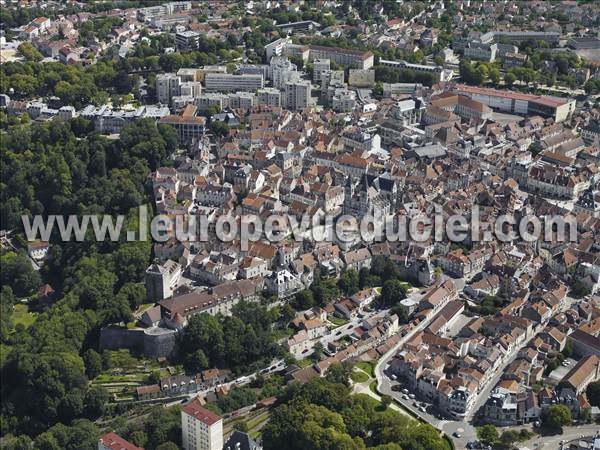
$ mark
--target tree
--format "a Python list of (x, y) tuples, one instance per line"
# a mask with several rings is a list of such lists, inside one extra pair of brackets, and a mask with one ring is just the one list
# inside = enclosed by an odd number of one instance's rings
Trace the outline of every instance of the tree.
[(547, 411), (544, 417), (543, 421), (545, 425), (551, 428), (559, 429), (566, 425), (570, 425), (572, 421), (571, 411), (568, 407), (564, 405), (559, 404), (557, 405), (552, 405)]
[(535, 156), (539, 154), (543, 149), (543, 146), (540, 141), (535, 141), (529, 146), (528, 151), (529, 151)]
[(381, 293), (381, 300), (385, 305), (393, 306), (397, 304), (402, 300), (406, 298), (407, 289), (405, 285), (399, 280), (395, 279), (384, 282)]
[(83, 358), (86, 370), (86, 374), (89, 379), (93, 379), (97, 377), (102, 371), (102, 358), (100, 354), (93, 349), (89, 349), (83, 354)]
[(24, 297), (31, 294), (33, 290), (38, 288), (41, 283), (41, 278), (39, 272), (33, 269), (32, 264), (26, 256), (10, 251), (3, 250), (0, 254), (0, 265), (2, 269), (0, 276), (0, 281), (3, 286), (10, 286), (17, 297)]
[(132, 432), (128, 439), (130, 442), (137, 446), (142, 448), (146, 445), (148, 438), (145, 432), (140, 430), (139, 430)]
[(481, 85), (484, 80), (484, 76), (487, 76), (487, 71), (485, 74), (483, 69), (479, 70), (474, 67), (470, 60), (466, 59), (461, 59), (459, 66), (459, 71), (461, 79), (468, 84), (477, 85)]
[(320, 278), (320, 277), (315, 280), (311, 286), (311, 289), (314, 295), (315, 302), (319, 305), (323, 305), (334, 302), (341, 296), (341, 292), (337, 285), (335, 278)]
[(343, 272), (340, 277), (337, 284), (340, 289), (347, 295), (352, 295), (359, 291), (359, 279), (358, 272), (353, 269), (348, 269)]
[(106, 406), (109, 400), (109, 392), (103, 387), (99, 386), (91, 387), (86, 394), (84, 400), (84, 413), (87, 418), (94, 420), (100, 417), (104, 414)]
[(210, 124), (210, 127), (213, 133), (218, 137), (223, 137), (228, 135), (230, 131), (230, 127), (229, 126), (226, 122), (222, 121), (218, 121), (212, 120)]
[(198, 349), (193, 353), (188, 356), (188, 360), (187, 367), (194, 372), (200, 372), (209, 368), (210, 364), (208, 358), (202, 349)]
[(586, 389), (587, 398), (592, 406), (600, 406), (600, 381), (596, 381), (589, 384)]
[(478, 439), (482, 440), (490, 445), (493, 445), (497, 443), (499, 439), (499, 434), (497, 429), (494, 425), (486, 424), (476, 429)]
[(521, 437), (519, 432), (515, 430), (505, 430), (500, 436), (500, 441), (508, 446), (510, 446), (514, 443), (520, 441), (520, 437)]
[(509, 72), (505, 74), (504, 80), (505, 82), (508, 87), (511, 87), (517, 79), (517, 78), (513, 73)]
[(293, 305), (295, 309), (299, 311), (303, 311), (311, 308), (315, 305), (315, 301), (314, 296), (312, 290), (305, 289), (297, 293), (293, 301)]
[(178, 450), (179, 448), (179, 446), (178, 446), (172, 442), (166, 442), (161, 444), (156, 447), (156, 450)]
[[(287, 325), (290, 321), (294, 319), (296, 315), (296, 312), (292, 306), (288, 303), (286, 303), (281, 309), (280, 313), (281, 315), (281, 321), (285, 324)], [(312, 295), (312, 292), (309, 294)]]
[(37, 62), (43, 60), (43, 55), (29, 42), (23, 42), (18, 46), (18, 50), (25, 59), (30, 62)]
[(351, 367), (346, 364), (342, 363), (333, 363), (329, 368), (326, 375), (327, 380), (333, 383), (344, 384), (342, 385), (348, 386), (350, 385), (349, 381), (349, 377), (351, 372)]
[(567, 341), (564, 348), (563, 348), (562, 352), (561, 352), (564, 358), (568, 358), (572, 356), (574, 350), (572, 341)]
[(489, 72), (489, 77), (492, 82), (495, 86), (497, 86), (501, 78), (501, 75), (498, 69), (496, 68), (492, 68)]
[(385, 395), (381, 395), (381, 402), (386, 408), (392, 404), (393, 400), (391, 396), (387, 395), (383, 394)]

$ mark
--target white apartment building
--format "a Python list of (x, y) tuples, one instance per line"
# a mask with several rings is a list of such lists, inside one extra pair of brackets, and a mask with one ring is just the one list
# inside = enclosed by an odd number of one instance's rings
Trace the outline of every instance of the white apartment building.
[(189, 96), (196, 97), (200, 96), (202, 92), (202, 83), (195, 81), (187, 81), (181, 83), (179, 89), (179, 95)]
[[(326, 94), (330, 86), (339, 87), (345, 87), (344, 78), (344, 70), (330, 70), (328, 71), (323, 71), (321, 74), (321, 92), (324, 96)], [(329, 96), (328, 97), (328, 101), (330, 101)]]
[(254, 75), (248, 74), (238, 75), (219, 73), (207, 73), (204, 78), (205, 84), (205, 90), (210, 91), (255, 91), (264, 87), (263, 75)]
[(288, 81), (297, 81), (300, 79), (300, 75), (295, 65), (286, 57), (273, 57), (271, 60), (268, 71), (274, 87), (279, 89), (283, 89)]
[(265, 88), (257, 90), (257, 104), (260, 105), (272, 106), (277, 107), (281, 107), (281, 90), (274, 88)]
[(285, 104), (288, 109), (299, 111), (308, 107), (311, 95), (311, 81), (302, 80), (298, 81), (285, 83)]
[(165, 105), (169, 105), (172, 97), (180, 95), (180, 89), (181, 81), (180, 77), (172, 73), (168, 73), (164, 74), (158, 74), (156, 77), (156, 93), (158, 102)]
[(256, 98), (255, 94), (251, 92), (246, 92), (240, 91), (228, 95), (229, 99), (229, 107), (235, 109), (249, 109), (256, 105)]
[(464, 57), (475, 60), (480, 60), (490, 62), (494, 61), (496, 59), (496, 55), (498, 48), (497, 44), (489, 44), (477, 43), (473, 42), (468, 45), (464, 50)]
[(196, 104), (199, 112), (203, 112), (207, 110), (211, 106), (215, 105), (221, 110), (229, 106), (229, 96), (221, 93), (205, 93), (200, 96), (196, 98)]
[(176, 47), (180, 50), (186, 50), (197, 49), (199, 46), (200, 33), (190, 30), (175, 33), (175, 39)]
[(223, 422), (221, 417), (205, 408), (200, 403), (197, 397), (182, 408), (181, 415), (182, 437), (182, 446), (184, 450), (222, 450), (223, 446)]
[(352, 111), (356, 104), (356, 93), (345, 88), (336, 88), (334, 93), (332, 99), (331, 105), (333, 110), (337, 112), (347, 112)]
[(278, 39), (270, 43), (265, 46), (266, 57), (266, 61), (269, 62), (273, 56), (281, 56), (286, 45), (293, 43), (291, 37), (287, 37), (285, 38)]
[(176, 2), (171, 2), (160, 5), (152, 6), (144, 8), (137, 9), (137, 19), (142, 22), (147, 22), (151, 21), (154, 17), (166, 15), (171, 15), (175, 13), (191, 10), (192, 9), (192, 5), (191, 1), (180, 1)]
[(331, 70), (330, 69), (330, 60), (328, 59), (315, 59), (313, 63), (314, 70), (313, 73), (313, 81), (317, 83), (321, 83), (321, 76), (322, 72)]

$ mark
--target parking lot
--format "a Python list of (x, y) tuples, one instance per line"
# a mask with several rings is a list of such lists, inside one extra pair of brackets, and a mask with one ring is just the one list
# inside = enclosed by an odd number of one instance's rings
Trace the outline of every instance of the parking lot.
[(564, 377), (572, 368), (576, 364), (576, 360), (570, 358), (566, 358), (563, 364), (558, 366), (555, 370), (550, 373), (548, 377), (549, 379), (557, 382), (557, 383), (561, 381)]

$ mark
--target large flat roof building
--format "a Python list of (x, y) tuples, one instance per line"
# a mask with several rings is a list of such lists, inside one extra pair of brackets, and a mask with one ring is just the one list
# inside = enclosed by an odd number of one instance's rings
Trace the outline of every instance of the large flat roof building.
[(436, 82), (445, 81), (451, 81), (453, 74), (452, 70), (445, 69), (441, 66), (433, 65), (427, 65), (410, 63), (405, 61), (397, 61), (380, 59), (379, 64), (398, 70), (410, 70), (416, 72), (429, 73), (433, 75)]
[(575, 110), (575, 99), (533, 95), (507, 90), (501, 90), (464, 85), (457, 85), (454, 91), (467, 96), (494, 109), (515, 114), (534, 115), (539, 115), (553, 118), (557, 123), (566, 120)]
[(264, 87), (263, 75), (255, 75), (249, 74), (237, 75), (222, 73), (207, 73), (204, 77), (205, 87), (207, 91), (255, 91)]
[(368, 69), (372, 67), (374, 63), (374, 56), (372, 52), (367, 52), (344, 48), (330, 47), (313, 45), (309, 45), (309, 58), (311, 61), (319, 59), (328, 59), (340, 65), (345, 66), (353, 67), (361, 69)]

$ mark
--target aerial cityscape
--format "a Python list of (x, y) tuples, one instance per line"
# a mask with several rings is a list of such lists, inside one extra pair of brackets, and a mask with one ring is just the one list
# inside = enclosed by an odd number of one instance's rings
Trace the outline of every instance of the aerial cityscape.
[(144, 0), (0, 0), (0, 448), (23, 450), (327, 450), (600, 449), (600, 1), (210, 0), (176, 1)]

